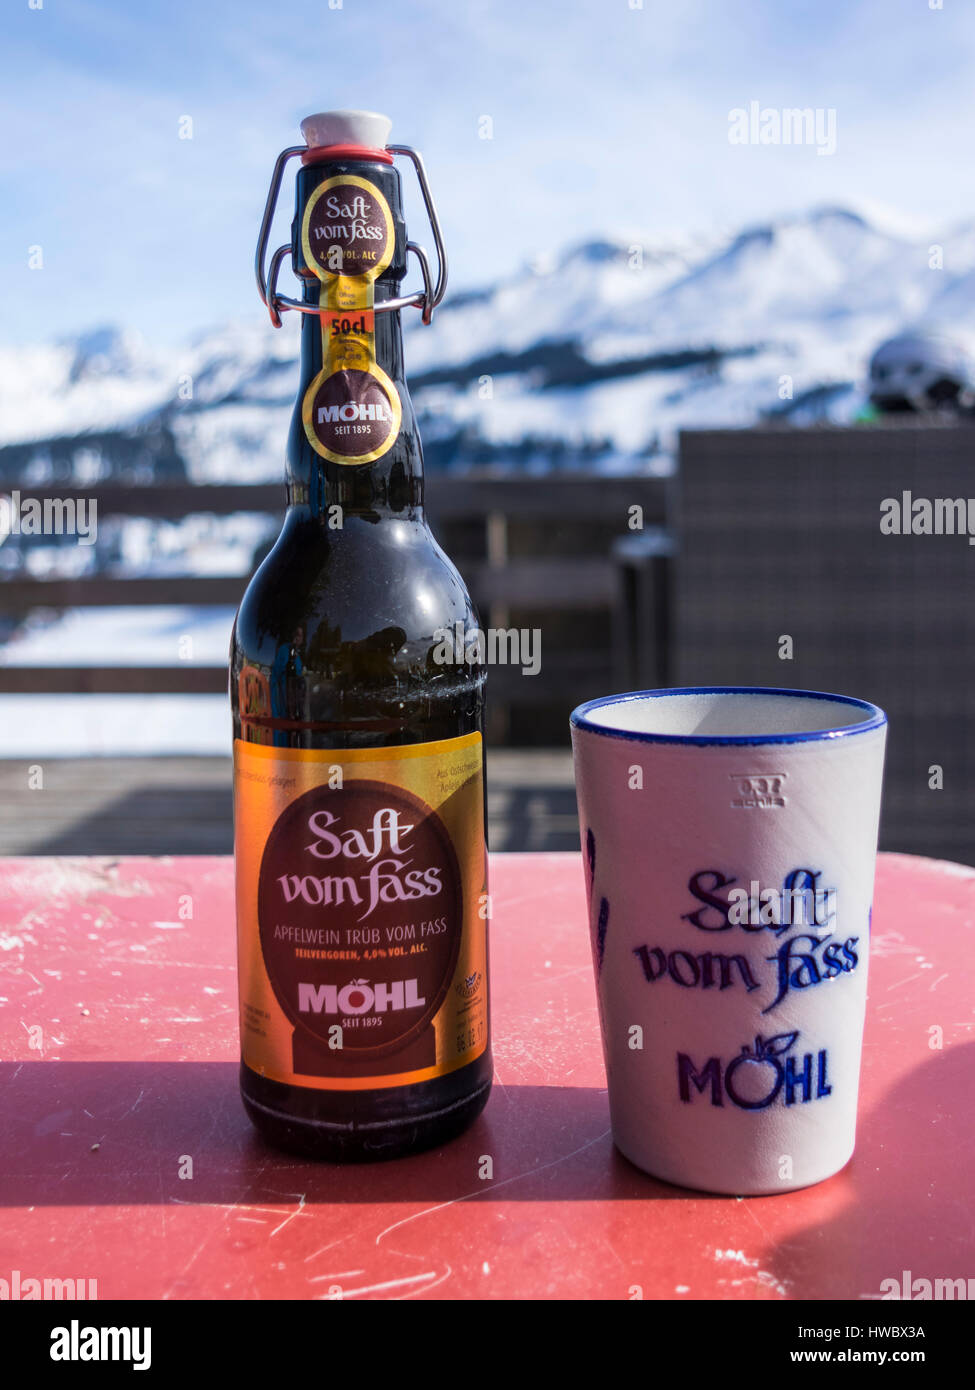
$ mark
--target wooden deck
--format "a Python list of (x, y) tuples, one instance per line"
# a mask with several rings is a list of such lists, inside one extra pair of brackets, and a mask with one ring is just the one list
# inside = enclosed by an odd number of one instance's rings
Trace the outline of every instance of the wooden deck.
[[(0, 761), (0, 855), (166, 855), (227, 853), (232, 849), (231, 765), (228, 757), (95, 758)], [(488, 752), (489, 837), (492, 850), (577, 850), (579, 842), (571, 757), (568, 749)]]

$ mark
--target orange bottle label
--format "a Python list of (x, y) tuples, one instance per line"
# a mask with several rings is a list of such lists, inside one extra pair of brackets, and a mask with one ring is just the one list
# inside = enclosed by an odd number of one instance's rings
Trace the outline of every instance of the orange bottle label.
[(234, 740), (235, 843), (242, 1058), (255, 1072), (281, 1082), (319, 1089), (358, 1090), (410, 1084), (440, 1076), (477, 1058), (487, 1049), (487, 892), (481, 736), (477, 733), (438, 742), (360, 750), (296, 750)]

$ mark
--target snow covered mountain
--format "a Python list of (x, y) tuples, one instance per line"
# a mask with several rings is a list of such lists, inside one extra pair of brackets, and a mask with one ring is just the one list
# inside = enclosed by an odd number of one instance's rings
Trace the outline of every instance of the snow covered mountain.
[[(869, 352), (881, 339), (907, 324), (925, 322), (964, 332), (975, 323), (975, 222), (956, 229), (934, 248), (844, 208), (825, 208), (743, 231), (737, 236), (655, 248), (611, 240), (588, 242), (542, 258), (502, 283), (449, 295), (429, 330), (407, 313), (407, 365), (430, 466), (459, 468), (488, 463), (530, 469), (582, 463), (597, 468), (664, 468), (679, 427), (747, 425), (769, 415), (846, 420), (858, 409)], [(258, 316), (199, 335), (178, 352), (164, 351), (131, 331), (104, 328), (74, 339), (23, 349), (0, 349), (0, 484), (26, 486), (62, 481), (84, 486), (109, 476), (184, 477), (200, 482), (273, 481), (281, 476), (283, 445), (296, 384), (297, 325), (292, 314), (278, 332)]]

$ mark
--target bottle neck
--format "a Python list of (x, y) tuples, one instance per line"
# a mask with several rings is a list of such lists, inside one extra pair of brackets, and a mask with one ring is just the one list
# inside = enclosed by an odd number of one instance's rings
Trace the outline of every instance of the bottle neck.
[[(289, 438), (287, 476), (289, 504), (332, 526), (348, 513), (374, 521), (386, 516), (422, 519), (423, 489), (423, 454), (405, 375), (400, 311), (377, 312), (364, 306), (368, 297), (357, 282), (354, 308), (330, 308), (328, 316), (303, 313), (298, 393)], [(405, 271), (405, 241), (397, 179), (381, 187), (391, 206), (396, 235), (389, 265), (370, 287), (375, 307), (398, 296)], [(330, 306), (350, 302), (328, 289), (329, 281), (313, 275), (303, 255), (295, 264), (304, 283), (303, 302), (318, 309), (327, 293)], [(296, 227), (301, 227), (305, 201), (314, 191), (315, 178), (309, 170), (307, 184), (300, 184)], [(337, 192), (335, 201), (344, 212), (358, 185)]]
[[(374, 346), (376, 363), (396, 385), (401, 396), (408, 395), (405, 374), (401, 314), (400, 309), (386, 312), (374, 312)], [(317, 314), (302, 314), (299, 396), (299, 400), (325, 365), (322, 321)], [(318, 308), (320, 286), (314, 282), (304, 286), (303, 298), (305, 303)], [(376, 304), (399, 295), (399, 285), (380, 287), (376, 294)], [(349, 317), (354, 318), (359, 311), (349, 310)]]

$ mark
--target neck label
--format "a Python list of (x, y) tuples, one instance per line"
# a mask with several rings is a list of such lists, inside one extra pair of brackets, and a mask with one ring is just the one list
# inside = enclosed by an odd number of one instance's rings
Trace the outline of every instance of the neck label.
[(391, 211), (381, 192), (365, 178), (344, 173), (323, 181), (309, 198), (302, 217), (301, 242), (305, 263), (319, 277), (323, 367), (307, 389), (302, 402), (303, 427), (310, 444), (319, 455), (335, 463), (354, 465), (370, 463), (385, 455), (400, 433), (402, 408), (396, 385), (377, 364), (375, 350), (374, 280), (390, 265), (395, 249), (395, 229)]

